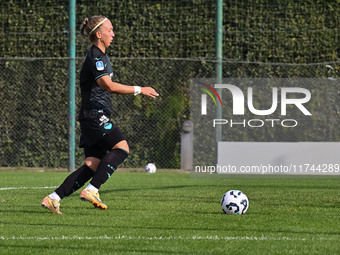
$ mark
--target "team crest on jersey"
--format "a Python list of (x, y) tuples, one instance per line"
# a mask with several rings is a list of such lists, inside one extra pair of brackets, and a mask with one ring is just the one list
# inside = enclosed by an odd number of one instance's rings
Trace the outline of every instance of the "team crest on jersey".
[(96, 67), (98, 71), (100, 71), (104, 70), (104, 66), (103, 61), (97, 61), (96, 63)]

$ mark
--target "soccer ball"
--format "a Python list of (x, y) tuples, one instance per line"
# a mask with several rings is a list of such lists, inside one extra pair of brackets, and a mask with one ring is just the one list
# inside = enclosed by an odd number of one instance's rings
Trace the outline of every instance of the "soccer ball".
[(148, 163), (145, 167), (145, 172), (150, 173), (156, 173), (156, 168), (155, 164), (151, 163)]
[(221, 200), (221, 205), (222, 209), (225, 214), (245, 214), (247, 210), (249, 207), (249, 201), (247, 197), (242, 191), (238, 190), (230, 190), (224, 194)]

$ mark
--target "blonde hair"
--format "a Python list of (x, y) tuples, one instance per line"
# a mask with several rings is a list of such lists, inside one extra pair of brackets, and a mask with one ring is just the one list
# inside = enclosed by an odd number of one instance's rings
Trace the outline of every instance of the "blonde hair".
[(104, 21), (105, 21), (106, 17), (102, 16), (92, 16), (92, 17), (84, 19), (80, 27), (80, 34), (81, 34), (83, 38), (89, 38), (90, 41), (93, 42), (96, 40), (96, 35), (95, 31), (99, 29), (101, 25), (100, 23)]

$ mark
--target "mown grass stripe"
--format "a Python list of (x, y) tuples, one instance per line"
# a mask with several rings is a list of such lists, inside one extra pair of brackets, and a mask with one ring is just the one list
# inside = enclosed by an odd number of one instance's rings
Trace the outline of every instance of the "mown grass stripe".
[(196, 236), (198, 235), (190, 236), (135, 236), (127, 235), (109, 236), (105, 235), (101, 236), (66, 236), (61, 236), (48, 237), (30, 236), (11, 236), (7, 237), (5, 236), (0, 236), (0, 240), (218, 240), (216, 241), (225, 240), (230, 241), (234, 240), (257, 241), (309, 241), (313, 240), (318, 241), (334, 241), (339, 240), (336, 238), (313, 237), (309, 238), (305, 237), (301, 238), (281, 236), (281, 237), (257, 236), (203, 236)]

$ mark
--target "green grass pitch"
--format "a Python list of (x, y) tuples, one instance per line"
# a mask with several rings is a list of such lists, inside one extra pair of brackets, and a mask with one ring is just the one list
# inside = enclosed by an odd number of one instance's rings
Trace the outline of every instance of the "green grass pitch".
[[(62, 172), (2, 172), (0, 180), (0, 254), (151, 254), (309, 254), (340, 254), (340, 179), (320, 177), (280, 178), (191, 178), (189, 174), (179, 173), (158, 173), (154, 174), (119, 172), (115, 173), (107, 183), (101, 187), (101, 198), (109, 206), (105, 212), (95, 209), (90, 203), (81, 201), (79, 197), (80, 190), (62, 201), (61, 208), (63, 215), (54, 215), (40, 206), (41, 199), (62, 182), (68, 173)], [(223, 215), (220, 205), (220, 200), (223, 194), (230, 189), (239, 189), (246, 193), (251, 203), (246, 215)]]

